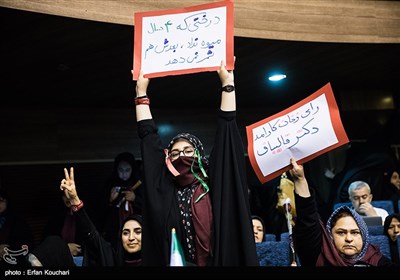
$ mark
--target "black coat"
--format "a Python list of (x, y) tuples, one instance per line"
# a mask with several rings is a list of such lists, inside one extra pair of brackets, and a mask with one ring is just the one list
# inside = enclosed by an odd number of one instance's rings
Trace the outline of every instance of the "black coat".
[(76, 216), (77, 230), (83, 238), (83, 266), (116, 266), (115, 253), (114, 249), (110, 243), (105, 240), (96, 228), (87, 214), (85, 209), (83, 208), (73, 214)]
[[(236, 112), (224, 112), (219, 110), (218, 127), (214, 145), (209, 160), (210, 193), (213, 217), (212, 258), (209, 263), (215, 266), (259, 266), (253, 234), (246, 179), (246, 169), (243, 144), (236, 123)], [(160, 266), (168, 266), (170, 258), (170, 250), (171, 228), (176, 228), (178, 237), (182, 236), (180, 217), (173, 178), (165, 164), (165, 156), (162, 143), (153, 120), (143, 120), (138, 123), (139, 136), (141, 140), (141, 148), (145, 179), (144, 198), (142, 250), (143, 265)]]

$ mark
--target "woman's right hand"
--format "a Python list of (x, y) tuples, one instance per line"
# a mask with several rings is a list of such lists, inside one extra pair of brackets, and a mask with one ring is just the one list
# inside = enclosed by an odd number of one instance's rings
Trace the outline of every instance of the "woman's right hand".
[[(149, 83), (149, 78), (145, 78), (143, 74), (143, 71), (141, 70), (138, 78), (136, 84), (136, 99), (140, 98), (141, 96), (140, 101), (143, 101), (141, 102), (136, 102), (139, 100), (135, 100), (136, 110), (136, 116), (137, 122), (144, 120), (152, 119), (152, 115), (150, 110), (150, 106), (143, 106), (146, 105), (150, 105), (150, 100), (147, 96), (147, 90)], [(131, 72), (132, 72), (133, 75), (133, 69)], [(145, 105), (140, 105), (140, 104), (144, 104)]]
[[(144, 77), (143, 72), (141, 69), (137, 82), (136, 83), (136, 96), (138, 97), (147, 95), (147, 90), (149, 83), (150, 80), (149, 79)], [(133, 74), (133, 70), (131, 70), (132, 76)]]
[(121, 187), (113, 187), (110, 192), (110, 197), (109, 201), (110, 203), (112, 202), (118, 197)]
[(68, 246), (70, 251), (73, 256), (77, 256), (82, 253), (81, 249), (81, 245), (74, 243), (68, 243)]
[(290, 173), (294, 182), (295, 191), (299, 196), (304, 197), (309, 197), (311, 196), (309, 188), (308, 183), (305, 177), (303, 166), (298, 164), (297, 163), (295, 159), (291, 158), (290, 161), (292, 168), (293, 169), (289, 170)]
[(69, 201), (72, 205), (77, 205), (81, 202), (77, 194), (76, 187), (74, 179), (74, 170), (72, 166), (69, 173), (66, 167), (64, 170), (65, 178), (61, 180), (60, 190), (64, 191), (65, 196)]
[(229, 85), (234, 85), (234, 77), (233, 70), (227, 70), (225, 66), (225, 62), (223, 61), (221, 61), (220, 68), (217, 72), (219, 76), (221, 83), (222, 86)]
[(294, 181), (300, 180), (305, 178), (303, 166), (302, 165), (298, 165), (295, 159), (291, 158), (290, 161), (290, 162), (292, 165), (292, 170), (291, 168), (290, 173)]

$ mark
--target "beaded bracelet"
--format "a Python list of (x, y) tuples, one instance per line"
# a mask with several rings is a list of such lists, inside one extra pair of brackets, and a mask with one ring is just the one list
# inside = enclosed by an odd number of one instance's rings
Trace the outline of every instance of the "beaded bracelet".
[(84, 205), (83, 201), (81, 199), (80, 202), (78, 205), (71, 205), (71, 207), (70, 207), (73, 212), (76, 212), (80, 210)]
[(150, 105), (150, 99), (146, 96), (139, 96), (141, 97), (137, 97), (133, 100), (135, 100), (135, 105)]

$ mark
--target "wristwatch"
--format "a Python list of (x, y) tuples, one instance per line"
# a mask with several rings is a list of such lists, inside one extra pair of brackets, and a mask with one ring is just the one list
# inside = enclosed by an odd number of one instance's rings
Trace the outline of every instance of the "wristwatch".
[(235, 89), (234, 85), (227, 85), (221, 88), (221, 92), (231, 92), (235, 90)]

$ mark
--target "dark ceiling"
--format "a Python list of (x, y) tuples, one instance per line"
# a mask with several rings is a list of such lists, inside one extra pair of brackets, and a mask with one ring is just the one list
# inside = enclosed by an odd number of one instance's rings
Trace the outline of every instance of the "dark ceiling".
[[(134, 27), (54, 16), (4, 8), (0, 8), (1, 34), (1, 92), (0, 107), (58, 106), (63, 107), (131, 107), (134, 94), (134, 83), (131, 78), (130, 70), (133, 64), (133, 45)], [(374, 100), (373, 95), (381, 95), (386, 92), (395, 99), (394, 110), (399, 108), (400, 44), (360, 44), (282, 41), (235, 37), (235, 80), (237, 91), (238, 109), (256, 112), (266, 117), (292, 105), (330, 82), (340, 108), (350, 108), (355, 104), (364, 104), (366, 108), (372, 106), (365, 100)], [(218, 95), (219, 81), (215, 72), (193, 74), (158, 78), (152, 80), (149, 88), (154, 108), (167, 108), (183, 106), (214, 110)], [(283, 84), (275, 85), (266, 82), (265, 75), (276, 69), (284, 71), (288, 77)], [(359, 93), (352, 98), (351, 93)], [(362, 102), (353, 101), (362, 98)]]

